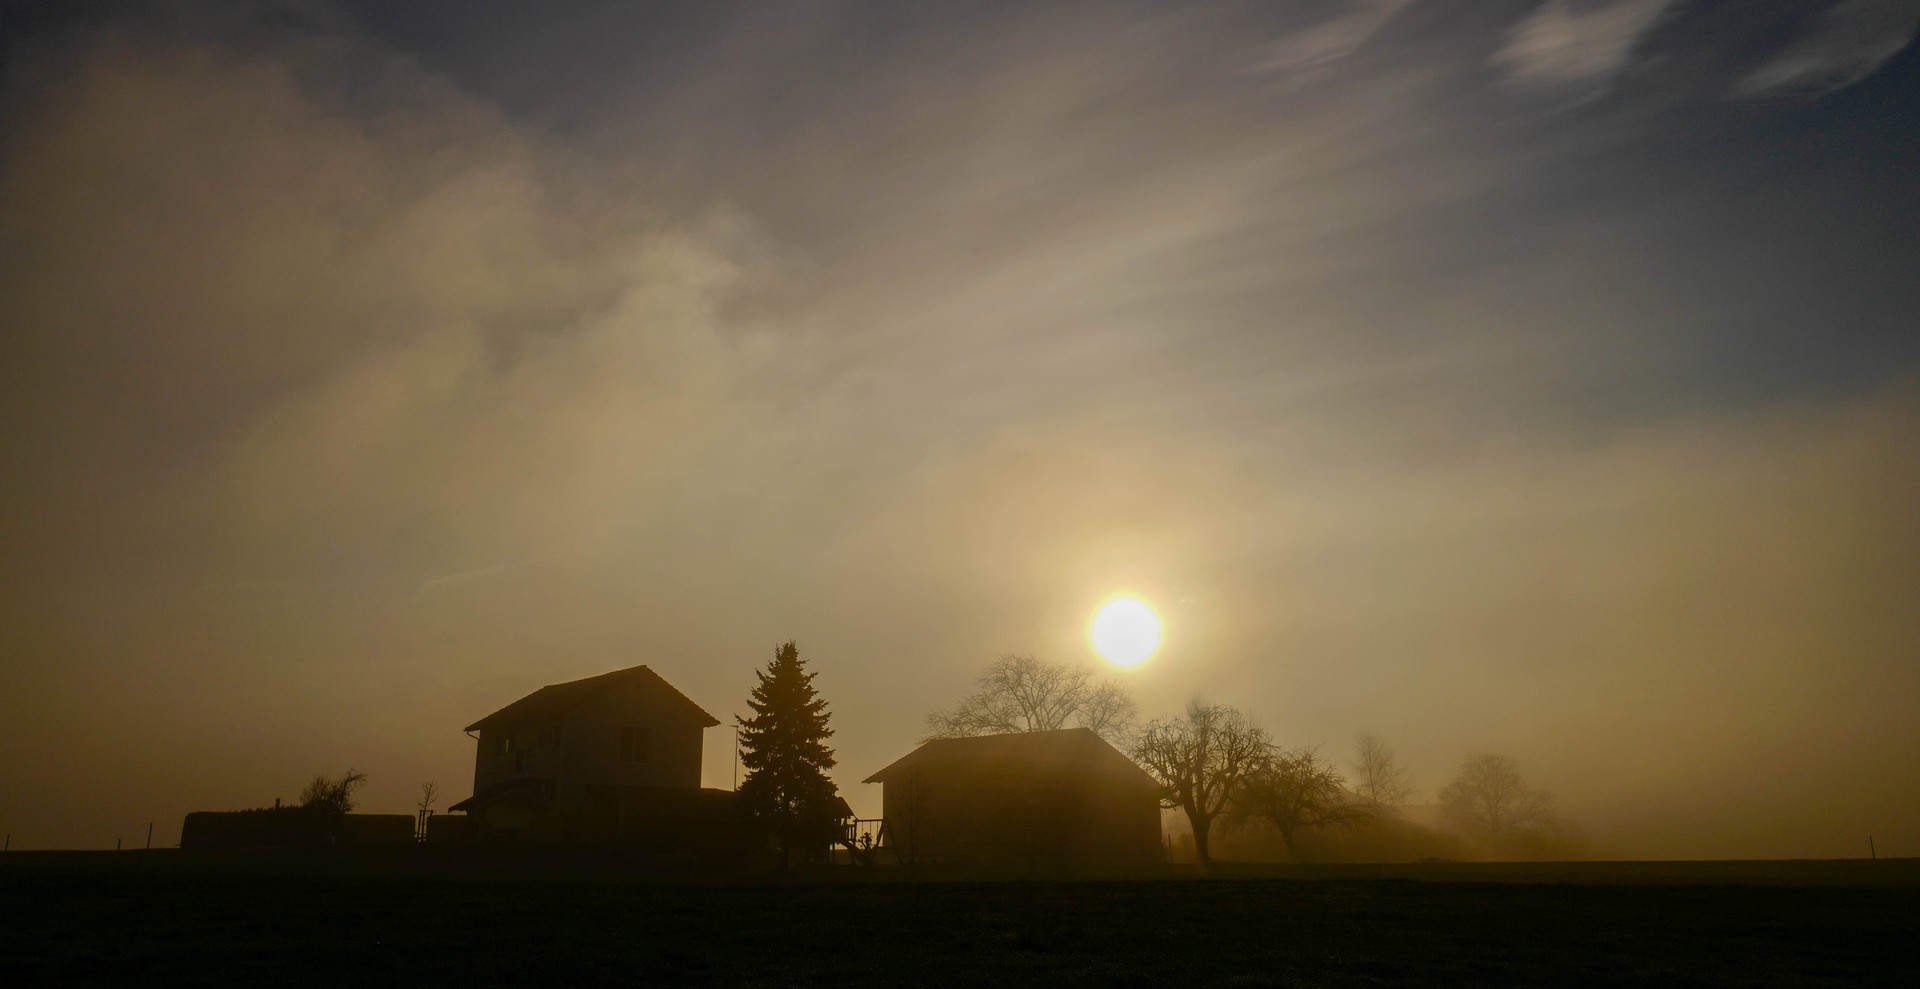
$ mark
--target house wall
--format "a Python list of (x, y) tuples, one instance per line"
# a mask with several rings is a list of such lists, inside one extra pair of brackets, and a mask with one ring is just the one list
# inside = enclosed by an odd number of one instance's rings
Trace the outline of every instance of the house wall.
[(962, 765), (933, 765), (883, 783), (883, 805), (891, 836), (904, 856), (940, 860), (1001, 861), (1080, 867), (1158, 861), (1162, 856), (1159, 808), (1154, 790), (1132, 779), (1098, 772), (1046, 772), (997, 767), (989, 771)]
[[(696, 789), (700, 787), (703, 729), (678, 700), (647, 689), (641, 682), (610, 686), (569, 711), (561, 730), (561, 775), (566, 783), (575, 785), (596, 784)], [(620, 761), (621, 729), (628, 726), (649, 729), (647, 760), (636, 764)]]
[[(507, 780), (529, 777), (554, 780), (553, 793), (507, 800), (485, 814), (490, 827), (571, 835), (588, 826), (587, 817), (607, 811), (586, 789), (591, 785), (699, 789), (704, 729), (680, 701), (641, 680), (610, 685), (557, 718), (481, 729), (476, 754), (474, 792)], [(628, 763), (621, 760), (622, 728), (642, 728), (648, 731), (645, 761)], [(503, 754), (499, 741), (510, 735), (513, 745)]]

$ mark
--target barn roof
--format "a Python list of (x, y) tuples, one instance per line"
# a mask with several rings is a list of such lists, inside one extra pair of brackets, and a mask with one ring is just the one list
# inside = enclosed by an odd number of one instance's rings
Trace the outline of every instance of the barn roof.
[(1090, 771), (1104, 770), (1137, 777), (1144, 785), (1154, 785), (1153, 780), (1139, 766), (1087, 727), (1058, 730), (933, 739), (866, 778), (863, 783), (882, 783), (918, 769), (957, 767), (988, 769), (1000, 766), (1040, 767)]
[(467, 726), (466, 731), (519, 722), (557, 717), (607, 688), (619, 684), (632, 683), (661, 694), (686, 712), (690, 719), (698, 720), (702, 727), (717, 726), (718, 721), (644, 664), (583, 679), (546, 686)]

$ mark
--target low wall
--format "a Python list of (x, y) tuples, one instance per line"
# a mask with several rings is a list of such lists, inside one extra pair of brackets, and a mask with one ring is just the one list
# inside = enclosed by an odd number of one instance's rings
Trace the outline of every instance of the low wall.
[(307, 807), (284, 807), (222, 812), (192, 812), (184, 818), (179, 846), (184, 849), (219, 848), (274, 848), (323, 847), (342, 844), (359, 845), (396, 844), (413, 841), (414, 819), (411, 815), (369, 814), (332, 815)]

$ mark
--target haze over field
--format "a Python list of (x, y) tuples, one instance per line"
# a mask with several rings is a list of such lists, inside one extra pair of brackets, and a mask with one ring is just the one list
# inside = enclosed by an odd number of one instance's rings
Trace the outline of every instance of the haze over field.
[[(474, 745), (459, 728), (539, 686), (644, 662), (726, 721), (777, 643), (795, 638), (833, 709), (841, 791), (868, 815), (880, 801), (859, 779), (903, 753), (998, 653), (1091, 661), (1084, 622), (1111, 593), (1139, 594), (1165, 623), (1161, 652), (1124, 676), (1146, 715), (1172, 714), (1193, 694), (1248, 709), (1280, 741), (1317, 743), (1343, 763), (1362, 728), (1394, 741), (1428, 800), (1470, 750), (1512, 753), (1607, 856), (1827, 856), (1920, 855), (1920, 511), (1920, 51), (1920, 1), (1442, 0), (1189, 4), (411, 4), (293, 1), (255, 6), (8, 4), (0, 128), (0, 824), (16, 847), (101, 847), (144, 830), (170, 844), (185, 811), (256, 806), (348, 765), (370, 773), (362, 806), (405, 813), (421, 780), (467, 795)], [(731, 740), (707, 732), (706, 785), (729, 786)]]

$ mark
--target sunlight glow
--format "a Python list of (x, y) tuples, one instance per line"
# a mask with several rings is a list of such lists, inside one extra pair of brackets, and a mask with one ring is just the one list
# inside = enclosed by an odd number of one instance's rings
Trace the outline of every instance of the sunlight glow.
[(1139, 666), (1151, 658), (1160, 645), (1162, 636), (1160, 620), (1150, 606), (1140, 599), (1125, 594), (1110, 599), (1098, 608), (1089, 623), (1088, 634), (1092, 646), (1106, 662), (1116, 667), (1129, 668)]

